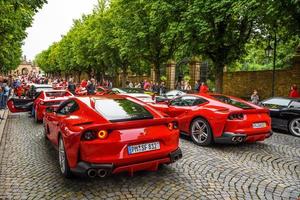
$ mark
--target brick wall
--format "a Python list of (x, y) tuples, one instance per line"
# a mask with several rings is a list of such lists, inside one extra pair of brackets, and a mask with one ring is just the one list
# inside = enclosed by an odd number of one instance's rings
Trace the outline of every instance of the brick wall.
[[(224, 73), (224, 78), (223, 93), (234, 96), (245, 98), (249, 98), (253, 90), (256, 89), (261, 99), (267, 98), (271, 96), (272, 92), (272, 70), (264, 70), (266, 71), (228, 72)], [(297, 84), (298, 88), (300, 88), (300, 55), (296, 55), (294, 58), (294, 63), (293, 67), (287, 69), (281, 70), (277, 70), (275, 73), (275, 96), (288, 96), (290, 88), (292, 84)]]

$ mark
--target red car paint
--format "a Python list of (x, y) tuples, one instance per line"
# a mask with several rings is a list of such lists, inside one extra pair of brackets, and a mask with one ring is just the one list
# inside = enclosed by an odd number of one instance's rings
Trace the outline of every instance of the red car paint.
[(67, 100), (68, 98), (73, 96), (73, 94), (65, 90), (50, 90), (48, 91), (41, 91), (38, 96), (34, 99), (18, 99), (12, 98), (8, 100), (7, 105), (9, 109), (12, 113), (31, 111), (33, 106), (34, 112), (35, 110), (36, 120), (40, 122), (43, 118), (45, 111), (47, 107), (56, 107), (63, 101)]
[(43, 120), (44, 114), (47, 107), (58, 107), (59, 104), (64, 101), (73, 96), (75, 96), (73, 94), (68, 91), (64, 90), (55, 90), (51, 91), (42, 91), (37, 97), (34, 101), (33, 104), (37, 121), (39, 121)]
[[(167, 114), (172, 117), (176, 117), (179, 123), (179, 128), (181, 132), (191, 136), (191, 124), (193, 120), (199, 117), (207, 121), (212, 131), (213, 137), (213, 141), (223, 143), (232, 143), (224, 137), (224, 133), (230, 133), (233, 138), (237, 134), (244, 136), (242, 141), (249, 142), (261, 141), (267, 138), (272, 134), (271, 129), (271, 121), (268, 110), (255, 105), (237, 98), (226, 96), (225, 97), (231, 98), (250, 106), (246, 110), (220, 101), (212, 96), (218, 94), (207, 94), (195, 95), (189, 94), (191, 95), (186, 95), (174, 99), (173, 101), (178, 100), (183, 97), (198, 97), (206, 101), (196, 106), (173, 106), (172, 103), (160, 104), (151, 104), (151, 107)], [(228, 117), (234, 114), (242, 114), (244, 118), (231, 120)], [(253, 128), (253, 123), (266, 123), (266, 127), (260, 128)]]
[[(85, 173), (96, 165), (103, 165), (107, 164), (111, 165), (111, 172), (113, 174), (125, 171), (132, 173), (139, 170), (156, 170), (160, 164), (165, 164), (173, 162), (170, 157), (171, 153), (179, 150), (179, 130), (175, 128), (170, 130), (168, 126), (171, 123), (175, 123), (173, 118), (165, 117), (159, 112), (145, 104), (132, 98), (120, 95), (108, 95), (103, 96), (96, 96), (74, 97), (70, 98), (61, 105), (56, 112), (46, 113), (44, 119), (44, 126), (46, 130), (47, 137), (57, 148), (59, 143), (59, 137), (62, 137), (69, 167), (72, 171), (76, 171), (79, 167), (79, 163), (83, 162), (90, 167), (81, 172)], [(145, 108), (154, 117), (151, 119), (147, 119), (119, 121), (114, 122), (109, 120), (95, 108), (98, 101), (101, 105), (101, 100), (128, 100)], [(159, 150), (150, 151), (141, 153), (129, 154), (128, 146), (142, 144), (153, 142), (159, 142), (160, 146)], [(97, 131), (104, 130), (108, 132), (108, 137), (104, 139), (96, 138), (88, 141), (84, 140), (84, 134), (88, 131), (99, 132)], [(69, 104), (75, 106), (76, 109), (67, 114), (61, 114)]]

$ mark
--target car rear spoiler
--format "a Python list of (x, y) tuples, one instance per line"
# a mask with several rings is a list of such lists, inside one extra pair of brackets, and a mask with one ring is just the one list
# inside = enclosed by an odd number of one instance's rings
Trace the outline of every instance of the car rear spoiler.
[(75, 124), (72, 125), (75, 126), (84, 126), (85, 129), (103, 129), (107, 130), (124, 129), (139, 128), (151, 126), (169, 124), (167, 123), (176, 122), (178, 121), (172, 118), (162, 118), (160, 119), (150, 119), (152, 120), (146, 119), (130, 121), (115, 122), (111, 123), (99, 124), (93, 121)]

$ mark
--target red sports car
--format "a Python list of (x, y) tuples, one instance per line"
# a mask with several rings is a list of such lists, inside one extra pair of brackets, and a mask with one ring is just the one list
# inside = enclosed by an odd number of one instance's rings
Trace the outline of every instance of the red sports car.
[(268, 110), (257, 106), (237, 98), (216, 94), (191, 95), (182, 96), (170, 101), (168, 104), (151, 104), (151, 107), (167, 114), (172, 117), (176, 117), (179, 123), (179, 128), (182, 133), (190, 136), (195, 144), (206, 146), (214, 142), (219, 143), (236, 143), (261, 141), (271, 136), (272, 135), (271, 126), (271, 121)]
[(50, 106), (56, 107), (63, 101), (73, 96), (73, 94), (65, 90), (49, 90), (47, 91), (42, 91), (37, 94), (35, 98), (31, 99), (13, 99), (15, 98), (10, 99), (7, 103), (9, 110), (14, 113), (19, 112), (32, 111), (32, 114), (36, 122), (42, 121), (46, 108)]
[(118, 95), (100, 96), (71, 97), (60, 105), (55, 111), (51, 108), (47, 109), (44, 119), (44, 124), (46, 137), (59, 149), (59, 162), (61, 173), (66, 177), (70, 177), (74, 173), (85, 174), (91, 177), (99, 176), (104, 177), (112, 173), (127, 172), (131, 174), (136, 171), (141, 170), (156, 170), (160, 164), (166, 164), (174, 162), (183, 156), (179, 147), (179, 132), (176, 121), (173, 118), (165, 117), (159, 112), (145, 104), (132, 98)]

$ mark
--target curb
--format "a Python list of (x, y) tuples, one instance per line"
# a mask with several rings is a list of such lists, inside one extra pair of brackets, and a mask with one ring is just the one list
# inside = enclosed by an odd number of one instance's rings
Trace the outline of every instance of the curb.
[(8, 109), (4, 110), (4, 111), (2, 115), (0, 115), (1, 118), (2, 116), (3, 120), (0, 121), (0, 145), (1, 147), (3, 135), (5, 127), (9, 113)]

